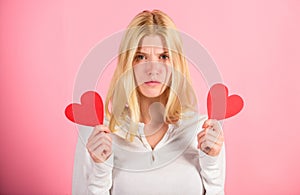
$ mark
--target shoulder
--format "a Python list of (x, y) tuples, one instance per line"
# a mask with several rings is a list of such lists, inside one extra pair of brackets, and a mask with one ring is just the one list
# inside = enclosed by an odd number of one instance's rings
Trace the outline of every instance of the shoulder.
[(172, 130), (172, 134), (175, 135), (191, 134), (195, 134), (201, 131), (202, 130), (202, 126), (204, 122), (204, 121), (208, 119), (207, 115), (196, 113), (198, 112), (187, 112), (183, 113), (181, 118), (177, 123), (172, 125), (173, 126)]
[[(127, 137), (129, 133), (130, 123), (130, 118), (128, 117), (124, 118), (126, 119), (121, 120), (121, 119), (117, 122), (120, 124), (115, 126), (115, 131), (112, 131), (112, 135), (113, 137), (111, 138), (116, 139), (121, 139), (119, 138), (126, 140)], [(104, 125), (109, 126), (110, 121), (106, 116), (104, 119)]]
[(178, 125), (185, 127), (194, 126), (192, 127), (196, 126), (200, 126), (198, 125), (202, 126), (204, 122), (204, 121), (208, 119), (208, 116), (206, 115), (195, 112), (194, 112), (190, 111), (192, 112), (187, 112), (183, 113), (182, 117), (179, 121)]

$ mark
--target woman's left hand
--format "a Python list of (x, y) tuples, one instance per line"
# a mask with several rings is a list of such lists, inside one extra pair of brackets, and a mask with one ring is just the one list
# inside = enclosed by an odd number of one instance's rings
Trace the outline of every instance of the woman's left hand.
[(203, 129), (197, 136), (198, 143), (198, 147), (196, 148), (200, 149), (207, 154), (211, 156), (216, 156), (220, 153), (224, 140), (223, 132), (217, 120), (211, 119), (209, 119), (205, 121), (202, 127)]

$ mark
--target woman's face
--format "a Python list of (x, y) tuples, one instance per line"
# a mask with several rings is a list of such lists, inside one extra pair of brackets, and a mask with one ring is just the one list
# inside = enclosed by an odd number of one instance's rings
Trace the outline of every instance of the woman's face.
[(145, 36), (141, 41), (138, 48), (133, 62), (133, 66), (135, 78), (137, 84), (138, 90), (142, 95), (149, 98), (158, 97), (164, 92), (170, 81), (171, 73), (171, 65), (168, 51), (164, 42), (161, 36), (157, 35), (153, 35), (149, 36)]

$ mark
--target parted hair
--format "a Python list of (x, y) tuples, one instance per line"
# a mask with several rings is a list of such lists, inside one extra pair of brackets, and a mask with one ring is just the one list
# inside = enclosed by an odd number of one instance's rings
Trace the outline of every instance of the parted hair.
[(126, 140), (132, 141), (137, 132), (138, 124), (141, 115), (137, 85), (134, 78), (134, 73), (132, 68), (136, 52), (143, 37), (153, 35), (159, 35), (164, 41), (169, 53), (169, 57), (172, 67), (172, 72), (170, 84), (166, 89), (161, 96), (165, 105), (164, 121), (168, 124), (175, 123), (183, 117), (182, 113), (188, 110), (196, 108), (197, 103), (195, 94), (191, 84), (190, 75), (187, 61), (183, 53), (182, 41), (179, 33), (176, 28), (175, 24), (169, 16), (160, 10), (156, 10), (150, 11), (146, 10), (135, 16), (129, 24), (123, 36), (119, 49), (117, 65), (112, 78), (107, 95), (105, 103), (105, 112), (106, 116), (109, 121), (109, 129), (113, 132), (124, 123), (129, 123), (127, 130)]

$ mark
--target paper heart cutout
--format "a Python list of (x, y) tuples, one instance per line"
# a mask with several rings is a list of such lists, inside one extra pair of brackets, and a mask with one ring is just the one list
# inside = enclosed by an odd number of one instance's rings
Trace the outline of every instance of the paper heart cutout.
[(88, 126), (95, 126), (103, 123), (104, 114), (103, 103), (101, 96), (96, 92), (92, 91), (87, 91), (81, 96), (80, 101), (81, 99), (81, 104), (75, 103), (70, 104), (66, 107), (65, 112), (66, 117), (71, 121), (77, 124)]
[(234, 95), (228, 96), (228, 88), (224, 85), (219, 83), (214, 85), (210, 88), (207, 98), (207, 103), (208, 117), (211, 119), (215, 119), (220, 120), (228, 118), (233, 116), (239, 113), (242, 109), (244, 104), (243, 100), (240, 96), (236, 95)]

